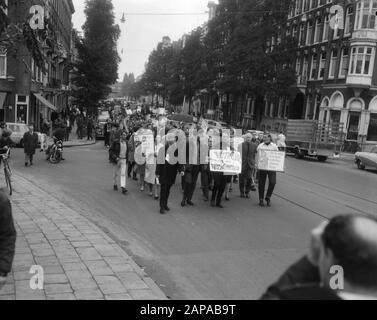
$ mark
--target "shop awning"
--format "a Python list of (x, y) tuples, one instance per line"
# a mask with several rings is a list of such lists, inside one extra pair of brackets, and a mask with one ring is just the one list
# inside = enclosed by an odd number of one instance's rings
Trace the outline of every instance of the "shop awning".
[(0, 92), (0, 109), (3, 109), (4, 108), (4, 104), (7, 94), (6, 92)]
[(45, 106), (48, 108), (52, 109), (53, 111), (57, 111), (57, 108), (47, 100), (43, 97), (42, 96), (42, 95), (37, 93), (33, 93), (36, 98)]

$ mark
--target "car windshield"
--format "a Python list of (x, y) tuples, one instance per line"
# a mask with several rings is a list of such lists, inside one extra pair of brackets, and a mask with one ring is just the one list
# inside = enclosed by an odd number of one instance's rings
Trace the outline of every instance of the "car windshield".
[(371, 152), (372, 153), (376, 153), (377, 155), (377, 147), (376, 147), (372, 149)]

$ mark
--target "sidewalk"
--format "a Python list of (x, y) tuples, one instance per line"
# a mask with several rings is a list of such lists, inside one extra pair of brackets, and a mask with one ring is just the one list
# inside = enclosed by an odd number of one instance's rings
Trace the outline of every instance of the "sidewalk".
[[(71, 137), (69, 141), (64, 141), (64, 148), (76, 147), (83, 146), (93, 145), (97, 142), (95, 140), (89, 141), (87, 139), (83, 139), (81, 140), (77, 139), (76, 135), (72, 134), (71, 133)], [(53, 143), (53, 139), (49, 137), (48, 136), (47, 142), (48, 140), (48, 145), (52, 145)]]
[[(90, 221), (79, 214), (33, 184), (18, 175), (13, 175), (14, 193), (12, 199), (13, 213), (18, 234), (13, 271), (8, 282), (0, 292), (0, 300), (131, 300), (163, 300), (167, 298), (154, 282), (135, 263), (122, 248)], [(44, 271), (44, 290), (31, 290), (30, 285), (30, 280), (33, 275), (29, 273), (32, 265), (40, 265)]]
[(338, 158), (334, 157), (329, 158), (332, 160), (342, 161), (353, 162), (354, 162), (355, 158), (355, 155), (350, 153), (341, 153), (339, 157)]

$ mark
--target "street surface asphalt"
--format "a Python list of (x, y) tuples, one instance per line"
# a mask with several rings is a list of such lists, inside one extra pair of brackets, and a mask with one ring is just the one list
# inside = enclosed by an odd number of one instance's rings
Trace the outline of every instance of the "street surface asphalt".
[(44, 154), (38, 152), (34, 167), (25, 168), (23, 162), (24, 158), (22, 149), (13, 150), (11, 164), (14, 172), (32, 181), (67, 205), (80, 211), (99, 226), (122, 246), (161, 288), (172, 299), (257, 299), (274, 280), (292, 263), (306, 253), (309, 241), (309, 232), (322, 221), (340, 214), (352, 214), (377, 215), (377, 171), (359, 171), (351, 161), (330, 161), (326, 163), (288, 158), (286, 166), (286, 173), (278, 175), (278, 182), (272, 208), (259, 208), (256, 193), (252, 193), (252, 200), (240, 199), (238, 185), (234, 186), (230, 202), (224, 202), (225, 209), (212, 208), (202, 199), (199, 181), (194, 200), (195, 207), (180, 208), (181, 194), (179, 182), (175, 187), (170, 202), (171, 212), (163, 216), (159, 214), (158, 202), (149, 197), (147, 192), (141, 194), (137, 183), (128, 180), (129, 195), (125, 196), (112, 190), (112, 165), (108, 163), (108, 154), (101, 141), (95, 145), (65, 149), (65, 161), (55, 166), (44, 161)]

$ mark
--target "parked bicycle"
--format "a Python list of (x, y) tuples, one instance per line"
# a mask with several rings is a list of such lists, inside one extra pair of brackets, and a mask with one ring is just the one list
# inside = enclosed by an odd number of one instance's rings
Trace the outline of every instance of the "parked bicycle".
[(11, 167), (10, 167), (8, 159), (9, 159), (10, 155), (11, 148), (8, 148), (5, 154), (0, 154), (0, 164), (2, 163), (4, 167), (4, 175), (6, 183), (7, 188), (9, 192), (9, 195), (12, 195), (13, 192), (11, 179), (12, 173)]

